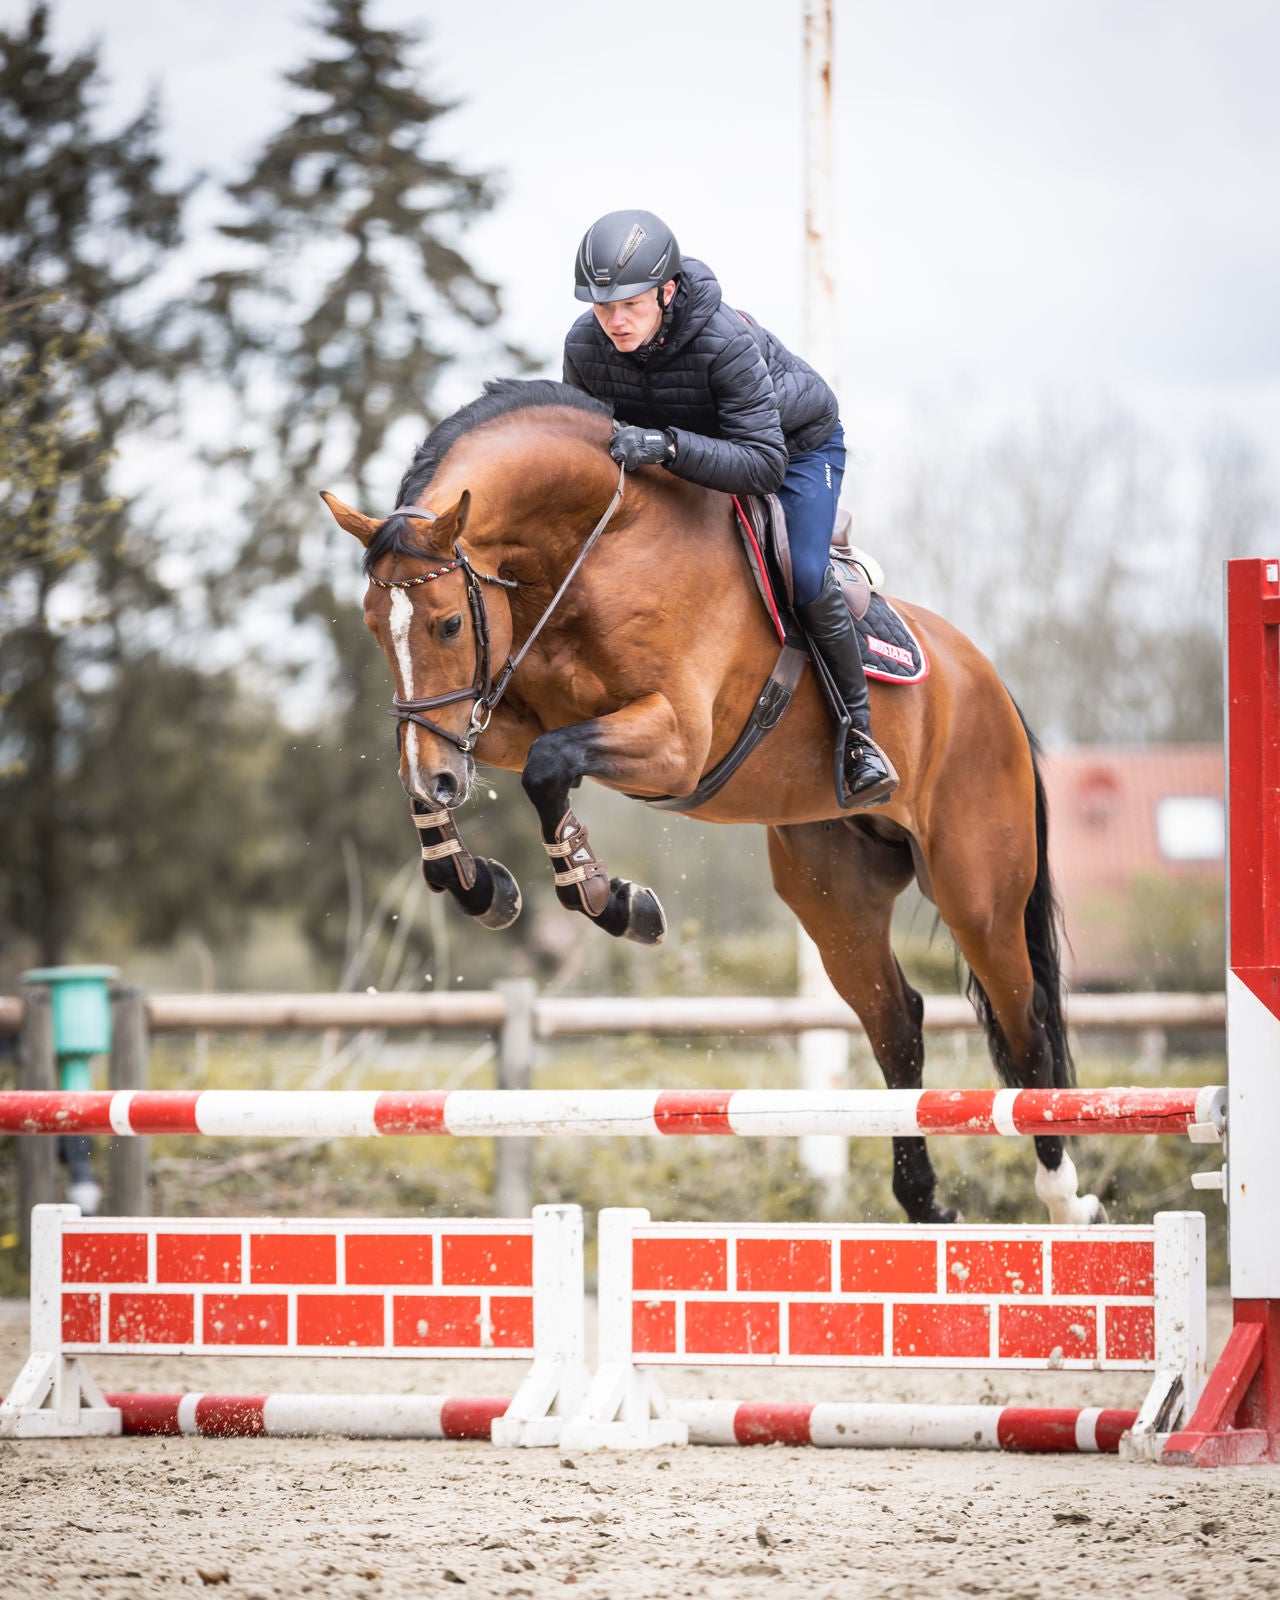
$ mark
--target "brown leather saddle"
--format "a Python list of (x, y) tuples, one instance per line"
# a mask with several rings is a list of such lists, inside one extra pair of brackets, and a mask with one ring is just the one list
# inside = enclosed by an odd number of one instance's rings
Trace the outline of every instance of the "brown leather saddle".
[[(792, 561), (785, 514), (777, 495), (733, 497), (746, 552), (759, 592), (777, 623), (782, 618), (782, 601), (789, 613), (795, 605)], [(852, 517), (842, 506), (836, 515), (830, 550), (831, 562), (855, 623), (865, 618), (874, 592), (884, 578), (875, 560), (851, 545)]]

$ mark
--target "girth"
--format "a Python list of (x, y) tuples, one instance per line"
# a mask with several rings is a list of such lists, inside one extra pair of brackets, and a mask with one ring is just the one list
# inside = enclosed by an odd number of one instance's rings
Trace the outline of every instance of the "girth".
[(690, 795), (654, 799), (640, 796), (651, 808), (673, 812), (691, 812), (706, 803), (726, 785), (769, 731), (776, 726), (790, 703), (808, 658), (805, 650), (784, 644), (773, 670), (736, 742), (724, 758), (706, 773)]

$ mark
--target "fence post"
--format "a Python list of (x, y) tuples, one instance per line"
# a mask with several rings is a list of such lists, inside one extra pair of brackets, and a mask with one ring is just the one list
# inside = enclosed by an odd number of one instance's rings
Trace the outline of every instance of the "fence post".
[[(499, 1032), (497, 1056), (497, 1087), (501, 1090), (527, 1090), (531, 1087), (534, 1045), (534, 1013), (536, 986), (532, 979), (499, 980), (494, 987), (506, 1002), (506, 1015)], [(495, 1212), (500, 1217), (526, 1217), (531, 1213), (532, 1201), (533, 1138), (498, 1138), (495, 1143), (494, 1180)]]
[[(109, 1063), (109, 1085), (112, 1091), (147, 1088), (149, 1039), (144, 997), (139, 987), (123, 986), (112, 990), (112, 1044)], [(150, 1212), (148, 1193), (149, 1169), (149, 1142), (146, 1138), (114, 1136), (109, 1140), (107, 1213), (119, 1216), (147, 1216)]]
[[(19, 1048), (19, 1087), (25, 1090), (54, 1090), (58, 1088), (57, 1062), (54, 1047), (51, 996), (44, 986), (23, 986), (24, 1003)], [(19, 1138), (19, 1226), (21, 1257), (29, 1262), (31, 1243), (31, 1212), (35, 1205), (57, 1203), (61, 1196), (56, 1140), (48, 1137), (28, 1136)]]

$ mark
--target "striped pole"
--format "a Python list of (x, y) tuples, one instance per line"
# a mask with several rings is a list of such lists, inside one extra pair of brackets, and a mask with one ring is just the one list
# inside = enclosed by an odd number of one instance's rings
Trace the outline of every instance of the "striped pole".
[(199, 1435), (207, 1437), (318, 1436), (389, 1439), (448, 1439), (489, 1441), (492, 1421), (507, 1412), (509, 1397), (457, 1398), (421, 1395), (339, 1395), (279, 1394), (275, 1395), (157, 1394), (126, 1393), (105, 1395), (108, 1404), (121, 1410), (121, 1432), (126, 1435)]
[(356, 1091), (147, 1091), (91, 1092), (17, 1091), (0, 1094), (0, 1133), (313, 1137), (432, 1135), (520, 1137), (535, 1134), (808, 1136), (1015, 1135), (1132, 1135), (1222, 1131), (1226, 1090), (1216, 1088), (1107, 1088), (1103, 1089), (776, 1091), (772, 1090)]
[[(689, 1427), (689, 1443), (715, 1446), (778, 1445), (830, 1448), (995, 1450), (1043, 1453), (1117, 1453), (1121, 1436), (1134, 1425), (1138, 1412), (1123, 1409), (867, 1403), (800, 1404), (698, 1400), (670, 1402), (673, 1415)], [(459, 1398), (436, 1396), (138, 1394), (107, 1394), (107, 1404), (120, 1409), (125, 1436), (196, 1435), (207, 1437), (326, 1436), (359, 1438), (489, 1440), (492, 1421), (504, 1414), (509, 1402), (503, 1397)]]

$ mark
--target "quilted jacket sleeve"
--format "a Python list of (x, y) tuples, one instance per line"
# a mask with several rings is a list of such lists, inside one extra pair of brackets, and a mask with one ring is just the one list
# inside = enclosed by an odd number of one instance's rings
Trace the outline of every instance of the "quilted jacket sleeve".
[(788, 456), (772, 381), (762, 353), (749, 332), (745, 329), (727, 342), (709, 366), (707, 377), (715, 402), (722, 437), (714, 438), (677, 428), (672, 430), (677, 453), (668, 470), (691, 482), (728, 493), (772, 493), (781, 485), (787, 469)]

